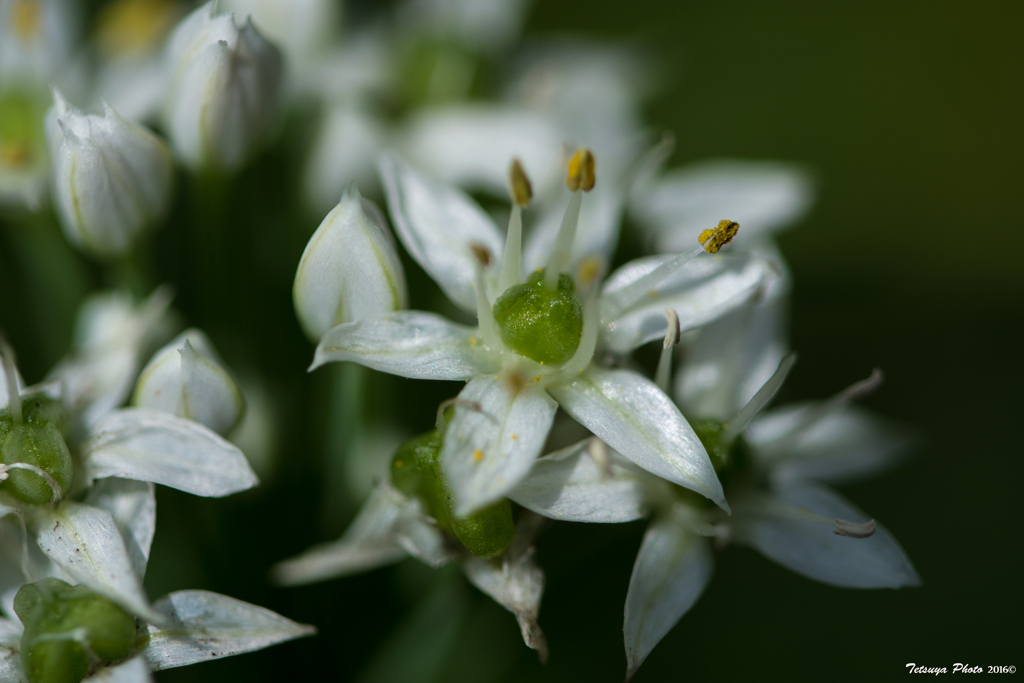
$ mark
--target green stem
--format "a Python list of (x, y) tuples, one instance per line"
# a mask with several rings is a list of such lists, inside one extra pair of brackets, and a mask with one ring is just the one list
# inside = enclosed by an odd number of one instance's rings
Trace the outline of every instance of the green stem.
[(326, 472), (322, 516), (323, 523), (326, 529), (333, 530), (352, 512), (354, 503), (349, 488), (347, 460), (358, 455), (353, 451), (361, 439), (364, 423), (364, 412), (368, 374), (367, 369), (354, 363), (345, 363), (332, 366), (332, 382), (328, 421)]

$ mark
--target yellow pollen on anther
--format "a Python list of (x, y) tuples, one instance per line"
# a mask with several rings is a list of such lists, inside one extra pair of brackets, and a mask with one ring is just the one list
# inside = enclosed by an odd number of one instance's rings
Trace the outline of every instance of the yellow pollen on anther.
[(601, 259), (593, 255), (589, 255), (582, 259), (577, 269), (578, 280), (583, 288), (589, 288), (600, 276), (603, 270), (603, 264)]
[(476, 448), (473, 452), (474, 461), (479, 462), (484, 458), (484, 454), (482, 450)]
[(41, 12), (37, 0), (15, 0), (11, 9), (11, 24), (14, 30), (14, 34), (20, 39), (26, 41), (35, 37), (39, 32), (41, 25)]
[(509, 170), (510, 182), (513, 199), (519, 206), (524, 207), (529, 203), (533, 196), (531, 184), (519, 160), (513, 159)]
[(707, 253), (715, 254), (733, 239), (741, 226), (737, 223), (729, 220), (722, 219), (715, 228), (702, 231), (698, 237), (699, 242)]
[(569, 189), (574, 192), (580, 190), (587, 192), (593, 189), (596, 181), (594, 155), (586, 148), (578, 148), (569, 161), (566, 182)]

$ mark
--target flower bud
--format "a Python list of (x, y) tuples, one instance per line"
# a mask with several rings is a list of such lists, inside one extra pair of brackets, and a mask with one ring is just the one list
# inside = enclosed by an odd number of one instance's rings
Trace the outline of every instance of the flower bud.
[(223, 368), (207, 336), (197, 329), (189, 329), (157, 352), (139, 376), (132, 402), (136, 406), (168, 412), (200, 423), (222, 435), (229, 433), (239, 421), (245, 409), (244, 398), (235, 383)]
[(161, 217), (168, 204), (172, 174), (172, 161), (166, 145), (154, 135), (143, 128), (124, 120), (106, 104), (103, 116), (87, 115), (66, 103), (58, 91), (54, 90), (54, 105), (47, 116), (46, 126), (53, 160), (53, 181), (58, 211), (66, 236), (75, 245), (97, 256), (106, 257), (123, 255), (132, 248), (139, 237)]
[(29, 683), (78, 683), (90, 672), (90, 658), (105, 662), (115, 662), (127, 657), (136, 640), (136, 620), (116, 604), (81, 585), (73, 586), (59, 579), (50, 578), (21, 587), (14, 599), (14, 610), (24, 626), (21, 642), (21, 659)]
[(533, 273), (526, 283), (512, 286), (498, 298), (493, 307), (494, 317), (504, 344), (519, 354), (545, 364), (560, 364), (569, 360), (579, 347), (583, 326), (583, 309), (571, 277), (564, 273), (559, 276), (557, 287), (554, 291), (545, 288), (545, 270), (538, 270)]
[(306, 334), (315, 341), (334, 326), (376, 314), (394, 311), (404, 307), (406, 299), (404, 273), (390, 233), (381, 212), (372, 202), (364, 200), (354, 186), (346, 191), (340, 202), (326, 217), (308, 243), (299, 264), (293, 288), (293, 299), (297, 315)]
[(166, 123), (175, 153), (186, 164), (194, 169), (207, 168), (234, 170), (243, 164), (265, 135), (273, 122), (278, 98), (281, 67), (281, 57), (277, 48), (262, 37), (249, 20), (240, 30), (231, 14), (213, 15), (214, 2), (209, 2), (186, 17), (170, 36), (166, 67), (169, 71), (169, 91), (165, 106)]
[(406, 495), (418, 497), (423, 504), (425, 512), (436, 520), (440, 528), (453, 535), (474, 555), (481, 557), (494, 557), (504, 552), (511, 543), (514, 533), (511, 503), (505, 498), (466, 517), (458, 517), (454, 514), (453, 495), (441, 469), (439, 458), (443, 440), (438, 431), (434, 430), (406, 442), (394, 454), (391, 465), (391, 475), (393, 486)]

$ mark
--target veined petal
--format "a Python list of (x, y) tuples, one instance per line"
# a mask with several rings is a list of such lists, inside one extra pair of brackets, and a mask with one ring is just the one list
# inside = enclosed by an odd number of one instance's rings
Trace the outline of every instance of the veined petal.
[(476, 243), (486, 247), (499, 263), (503, 248), (503, 237), (493, 222), (474, 201), (458, 189), (430, 181), (419, 174), (394, 154), (385, 154), (380, 161), (380, 173), (387, 197), (390, 213), (399, 237), (410, 254), (438, 284), (454, 303), (471, 312), (476, 310), (474, 271), (475, 259), (469, 245)]
[(396, 562), (407, 556), (408, 552), (398, 540), (394, 530), (399, 522), (406, 504), (405, 498), (388, 484), (381, 484), (373, 492), (354, 521), (339, 540), (314, 546), (297, 556), (279, 563), (272, 568), (272, 576), (275, 582), (284, 585), (298, 585), (358, 573)]
[(440, 459), (454, 495), (456, 516), (468, 515), (498, 500), (514, 487), (529, 471), (542, 449), (558, 406), (538, 385), (526, 382), (514, 370), (502, 376), (482, 375), (471, 380), (458, 396), (463, 401), (478, 404), (479, 409), (456, 405), (455, 413), (446, 430)]
[[(805, 411), (813, 409), (813, 403), (800, 403), (766, 411), (748, 427), (745, 436), (761, 463), (772, 468), (773, 477), (780, 480), (792, 478), (811, 479), (833, 483), (849, 482), (869, 475), (897, 464), (908, 451), (914, 440), (908, 430), (857, 406), (848, 404), (837, 408), (796, 433), (791, 432), (801, 424)], [(773, 449), (773, 444), (788, 435), (784, 447)]]
[(709, 541), (689, 531), (669, 515), (652, 523), (646, 532), (633, 569), (625, 605), (624, 631), (627, 660), (627, 681), (632, 676), (657, 644), (700, 597), (710, 579), (714, 567)]
[(154, 680), (146, 661), (141, 655), (115, 666), (102, 668), (92, 676), (84, 679), (85, 683), (150, 683)]
[(355, 321), (337, 326), (326, 333), (317, 348), (311, 370), (329, 362), (352, 361), (383, 372), (416, 379), (467, 380), (479, 374), (496, 371), (496, 362), (490, 356), (477, 329), (453, 323), (436, 314), (417, 311), (399, 311), (393, 313)]
[(68, 576), (116, 602), (132, 613), (149, 621), (159, 622), (163, 619), (150, 605), (116, 524), (108, 511), (79, 503), (65, 502), (53, 510), (38, 510), (37, 541), (40, 547)]
[(158, 600), (154, 605), (169, 624), (165, 628), (149, 624), (149, 642), (142, 654), (152, 670), (157, 671), (253, 651), (300, 637), (315, 635), (315, 627), (296, 623), (269, 610), (226, 596), (202, 590), (186, 590), (172, 593)]
[[(740, 496), (735, 500), (736, 512), (732, 520), (737, 540), (753, 546), (773, 560), (802, 575), (832, 585), (856, 588), (895, 588), (920, 585), (920, 579), (908, 558), (893, 536), (882, 525), (877, 525), (873, 535), (867, 538), (852, 538), (835, 534), (832, 527), (773, 514), (772, 509)], [(773, 487), (774, 496), (786, 504), (810, 510), (824, 517), (854, 521), (865, 519), (866, 515), (826, 487), (808, 482), (793, 482)]]
[(632, 462), (651, 473), (704, 495), (728, 512), (723, 491), (704, 447), (676, 406), (654, 383), (635, 372), (624, 370), (608, 370), (592, 367), (570, 384), (549, 386), (548, 390), (567, 413)]
[(111, 477), (99, 481), (90, 489), (85, 502), (89, 505), (108, 511), (121, 535), (133, 567), (140, 580), (144, 578), (152, 541), (155, 533), (156, 515), (155, 486), (150, 482), (139, 481)]
[(149, 481), (201, 496), (220, 497), (251, 488), (259, 482), (241, 451), (209, 429), (198, 423), (158, 411), (136, 408), (118, 410), (105, 415), (92, 426), (90, 439), (81, 447), (88, 480), (112, 477)]
[(813, 186), (807, 174), (796, 166), (771, 162), (748, 162), (729, 160), (714, 160), (674, 170), (664, 174), (645, 192), (631, 203), (631, 210), (639, 222), (654, 230), (659, 251), (678, 251), (694, 244), (699, 232), (716, 224), (724, 218), (741, 223), (746, 234), (760, 237), (799, 220), (810, 207), (813, 199)]
[(551, 519), (566, 521), (602, 523), (628, 522), (642, 517), (646, 513), (645, 496), (646, 487), (652, 484), (652, 477), (616, 454), (611, 457), (610, 472), (604, 472), (587, 452), (592, 440), (587, 439), (538, 459), (527, 477), (508, 493), (508, 497), (524, 507)]
[[(602, 305), (603, 338), (607, 347), (615, 353), (626, 353), (640, 345), (663, 337), (665, 329), (665, 308), (672, 308), (678, 315), (682, 332), (698, 327), (717, 319), (749, 301), (770, 278), (772, 271), (767, 261), (753, 254), (720, 256), (701, 256), (686, 263), (682, 267), (621, 312), (611, 311)], [(673, 256), (653, 256), (626, 263), (608, 279), (602, 293), (602, 304), (608, 296), (652, 271)]]

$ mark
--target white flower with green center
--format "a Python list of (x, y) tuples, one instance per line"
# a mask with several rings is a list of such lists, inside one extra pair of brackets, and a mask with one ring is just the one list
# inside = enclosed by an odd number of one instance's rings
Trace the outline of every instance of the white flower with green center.
[[(707, 449), (734, 511), (728, 518), (688, 492), (616, 461), (609, 477), (586, 459), (583, 444), (539, 459), (529, 477), (508, 495), (511, 499), (536, 512), (555, 519), (588, 522), (624, 522), (654, 512), (636, 561), (626, 601), (624, 632), (630, 677), (660, 640), (698, 599), (712, 576), (712, 538), (720, 548), (733, 541), (755, 547), (769, 558), (807, 577), (833, 585), (856, 588), (894, 588), (917, 585), (920, 581), (909, 559), (889, 532), (871, 520), (861, 523), (867, 516), (817, 481), (841, 481), (889, 465), (909, 445), (903, 431), (850, 405), (851, 400), (878, 385), (878, 374), (827, 401), (759, 413), (778, 390), (796, 359), (788, 355), (773, 374), (744, 406), (736, 400), (748, 380), (741, 372), (726, 372), (732, 366), (748, 367), (720, 337), (700, 331), (696, 345), (704, 359), (717, 355), (723, 381), (714, 388), (732, 396), (727, 413), (720, 412), (718, 399), (681, 403)], [(667, 385), (672, 339), (668, 341), (659, 373)]]
[[(601, 368), (593, 362), (596, 353), (622, 354), (663, 335), (662, 310), (667, 305), (679, 311), (683, 329), (691, 329), (731, 310), (754, 294), (771, 271), (754, 257), (706, 255), (701, 244), (683, 254), (631, 262), (612, 275), (599, 294), (597, 285), (604, 261), (584, 257), (571, 272), (569, 268), (583, 193), (594, 186), (593, 156), (580, 149), (569, 164), (568, 184), (572, 194), (546, 268), (522, 277), (521, 210), (530, 194), (522, 171), (513, 173), (514, 202), (506, 240), (488, 216), (461, 191), (428, 181), (394, 156), (385, 156), (380, 167), (391, 213), (401, 242), (455, 304), (477, 313), (479, 325), (473, 329), (428, 312), (404, 311), (357, 320), (332, 328), (320, 341), (311, 370), (327, 362), (353, 361), (374, 369), (411, 378), (468, 381), (447, 432), (442, 460), (460, 515), (477, 511), (500, 498), (525, 476), (543, 446), (558, 406), (643, 468), (727, 505), (703, 446), (672, 401), (651, 382), (633, 371)], [(709, 250), (717, 251), (717, 240), (704, 238)]]

